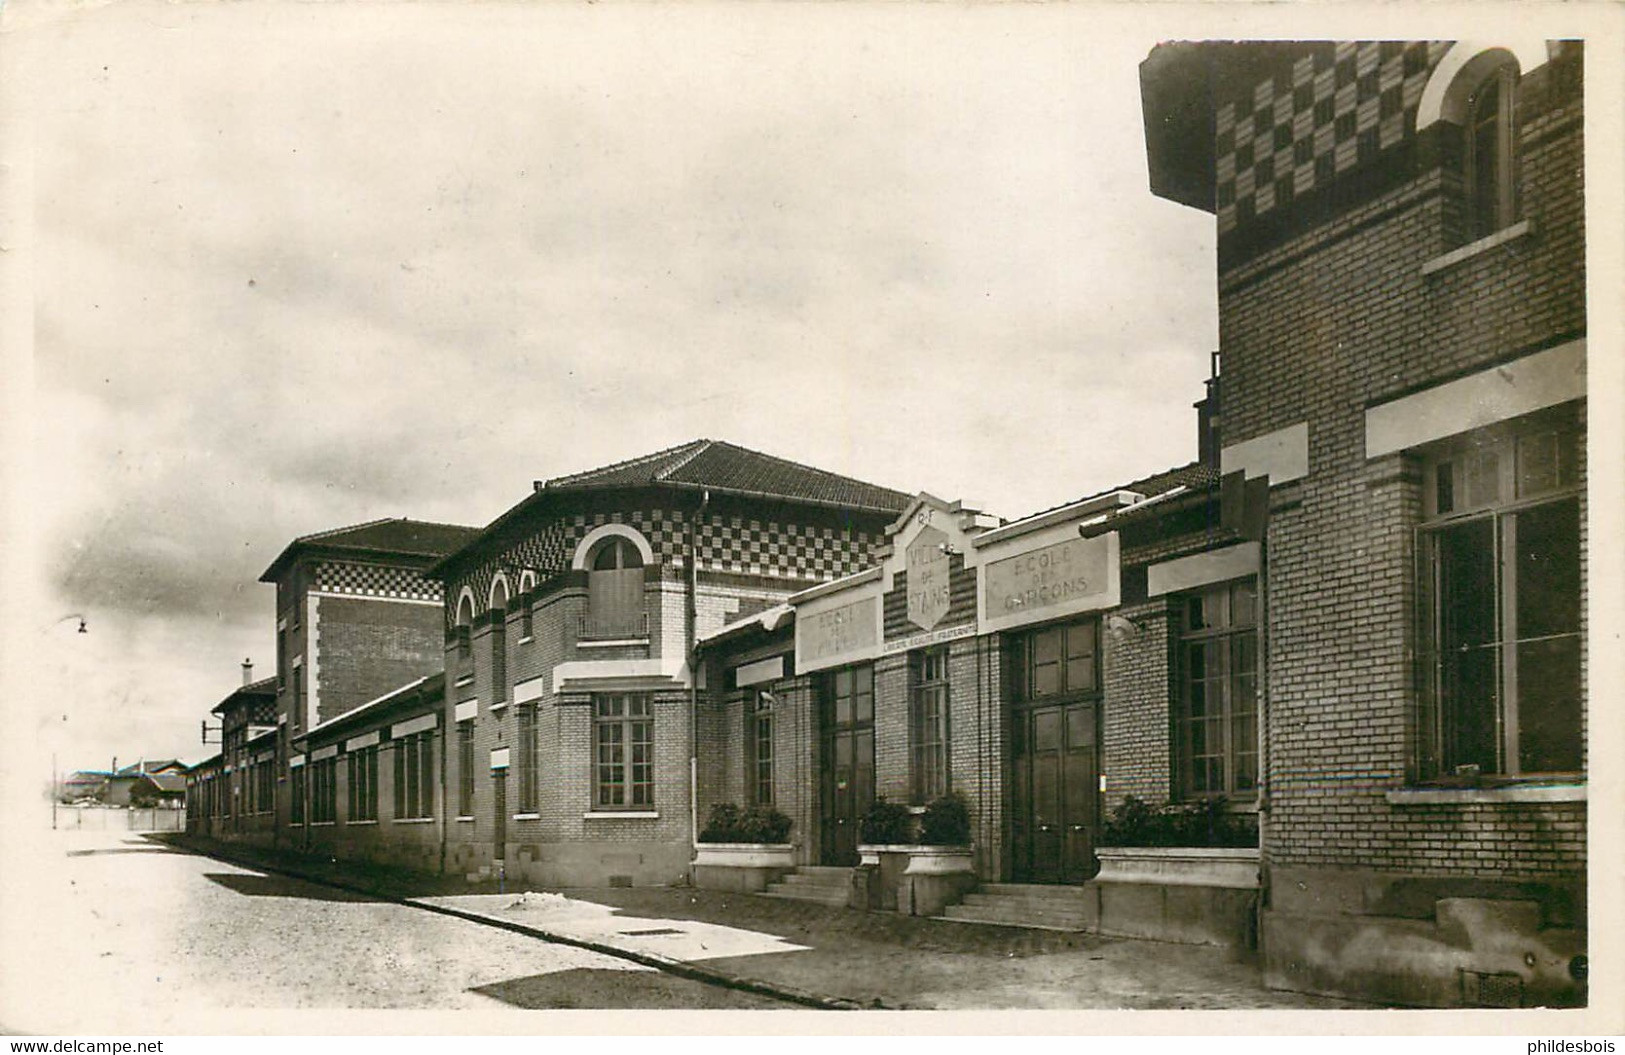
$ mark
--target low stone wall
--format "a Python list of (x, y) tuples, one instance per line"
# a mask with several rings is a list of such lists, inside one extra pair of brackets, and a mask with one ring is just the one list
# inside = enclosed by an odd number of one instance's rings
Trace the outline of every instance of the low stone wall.
[(1265, 984), (1273, 988), (1426, 1007), (1502, 1007), (1577, 1006), (1586, 1002), (1584, 902), (1562, 884), (1492, 883), (1326, 869), (1275, 869), (1272, 875), (1272, 905), (1261, 914)]

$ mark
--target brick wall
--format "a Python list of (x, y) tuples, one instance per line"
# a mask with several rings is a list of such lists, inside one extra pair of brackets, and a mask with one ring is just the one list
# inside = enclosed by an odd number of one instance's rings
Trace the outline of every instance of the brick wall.
[(1108, 814), (1128, 795), (1154, 805), (1168, 800), (1172, 790), (1171, 699), (1173, 688), (1170, 666), (1170, 614), (1166, 600), (1160, 600), (1120, 608), (1116, 612), (1138, 623), (1139, 629), (1120, 634), (1103, 631), (1105, 700), (1103, 706), (1102, 754), (1106, 788), (1103, 805)]
[(322, 597), (316, 598), (314, 661), (306, 660), (312, 669), (310, 690), (317, 695), (319, 720), (327, 721), (408, 682), (440, 670), (443, 660), (443, 637), (438, 607), (373, 598)]
[(1523, 78), (1520, 108), (1519, 200), (1532, 233), (1425, 275), (1422, 266), (1454, 247), (1452, 188), (1436, 167), (1423, 166), (1408, 180), (1221, 272), (1219, 283), (1224, 395), (1222, 442), (1227, 445), (1308, 420), (1310, 471), (1271, 518), (1267, 591), (1272, 803), (1267, 850), (1274, 863), (1529, 878), (1573, 875), (1583, 866), (1582, 810), (1569, 805), (1479, 805), (1423, 808), (1388, 804), (1384, 792), (1404, 784), (1414, 759), (1415, 647), (1414, 529), (1420, 517), (1419, 475), (1399, 456), (1366, 462), (1363, 417), (1369, 405), (1570, 339), (1585, 330), (1581, 109), (1572, 55)]

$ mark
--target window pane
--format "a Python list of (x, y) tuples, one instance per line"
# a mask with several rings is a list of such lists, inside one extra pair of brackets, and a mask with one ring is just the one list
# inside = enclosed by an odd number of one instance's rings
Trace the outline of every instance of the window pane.
[(1561, 501), (1515, 514), (1517, 569), (1517, 635), (1520, 640), (1554, 634), (1578, 632), (1580, 623), (1580, 574), (1577, 501)]
[(1056, 664), (1061, 658), (1061, 648), (1062, 644), (1060, 627), (1036, 633), (1033, 643), (1034, 665)]
[(1442, 461), (1437, 464), (1435, 471), (1435, 513), (1443, 515), (1454, 511), (1454, 470), (1453, 463), (1449, 461)]
[(1496, 646), (1496, 585), (1493, 520), (1480, 520), (1438, 533), (1435, 540), (1438, 568), (1438, 617), (1441, 714), (1445, 765), (1448, 769), (1475, 764), (1483, 772), (1498, 772), (1497, 728), (1498, 658)]
[(1233, 587), (1232, 610), (1232, 624), (1238, 626), (1252, 625), (1256, 622), (1255, 601), (1255, 585), (1251, 579)]
[(1577, 501), (1562, 501), (1514, 514), (1509, 530), (1515, 533), (1518, 700), (1518, 751), (1520, 772), (1578, 771), (1581, 767), (1581, 705), (1579, 661), (1580, 583)]
[(1550, 431), (1520, 438), (1516, 447), (1518, 491), (1519, 498), (1531, 497), (1558, 488), (1561, 482), (1558, 432)]
[(1467, 500), (1469, 509), (1497, 504), (1500, 499), (1500, 465), (1499, 450), (1489, 449), (1476, 451), (1468, 455), (1466, 462), (1467, 474)]
[(1579, 637), (1575, 635), (1522, 644), (1518, 648), (1518, 677), (1519, 699), (1518, 723), (1519, 768), (1522, 773), (1576, 772), (1582, 769)]

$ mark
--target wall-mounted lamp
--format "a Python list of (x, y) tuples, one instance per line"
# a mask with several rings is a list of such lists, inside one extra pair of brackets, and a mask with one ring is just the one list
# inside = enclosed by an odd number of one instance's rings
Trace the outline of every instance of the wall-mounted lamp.
[(1120, 614), (1112, 614), (1107, 617), (1107, 627), (1109, 632), (1116, 636), (1121, 637), (1139, 633), (1144, 630), (1144, 625), (1138, 621)]
[(937, 545), (938, 550), (945, 555), (959, 555), (960, 552), (951, 542), (945, 541)]

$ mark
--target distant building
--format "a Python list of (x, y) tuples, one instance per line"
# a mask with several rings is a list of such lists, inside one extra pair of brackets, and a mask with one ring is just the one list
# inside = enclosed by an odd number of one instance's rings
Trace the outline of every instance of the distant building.
[(111, 774), (107, 771), (90, 771), (80, 770), (71, 774), (62, 781), (59, 793), (59, 800), (66, 802), (100, 800), (105, 796), (108, 780)]
[(102, 798), (109, 805), (128, 806), (135, 802), (150, 802), (156, 805), (178, 808), (185, 802), (185, 764), (173, 759), (144, 760), (132, 765), (121, 767), (107, 777)]

